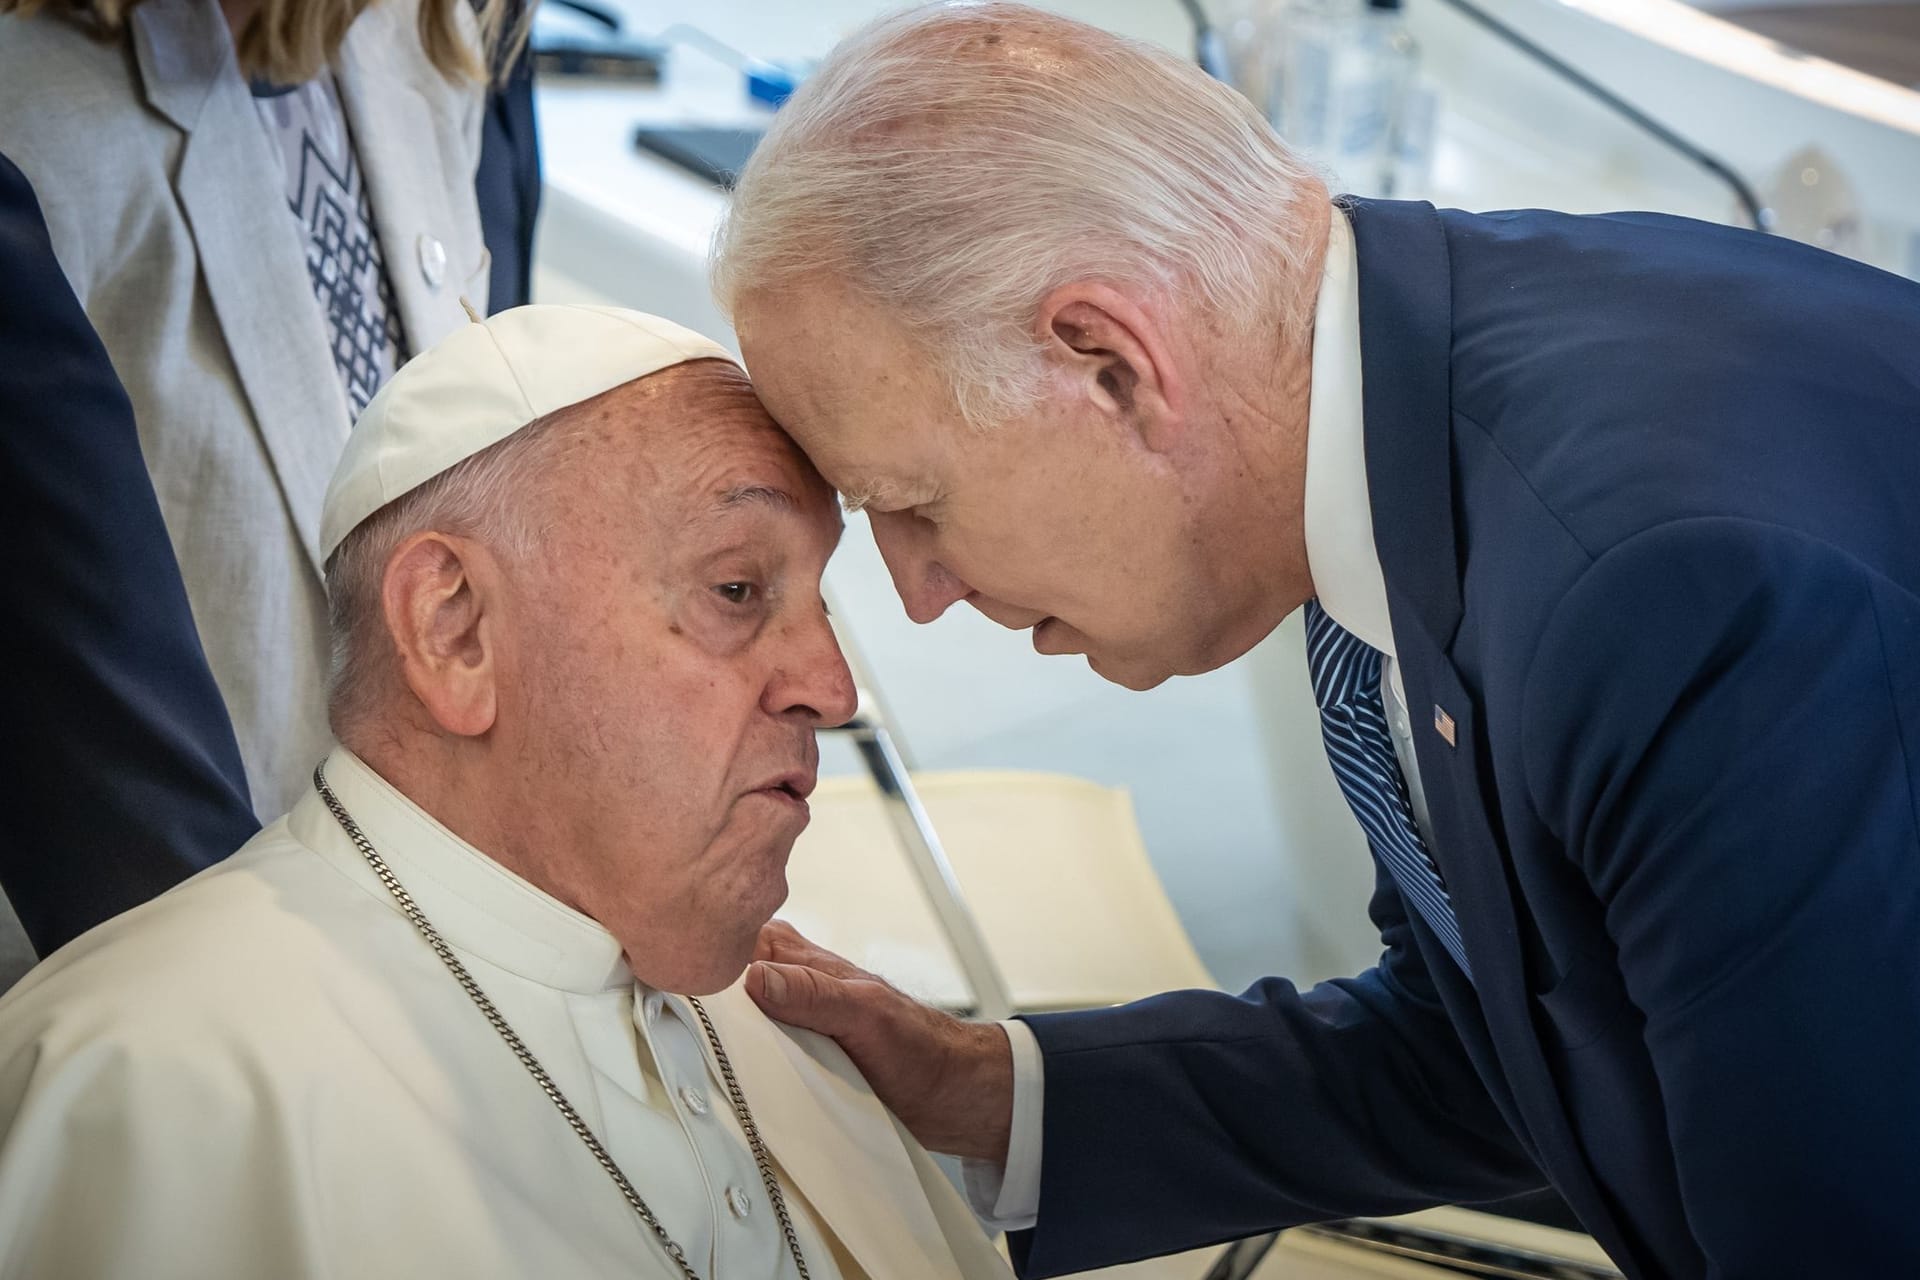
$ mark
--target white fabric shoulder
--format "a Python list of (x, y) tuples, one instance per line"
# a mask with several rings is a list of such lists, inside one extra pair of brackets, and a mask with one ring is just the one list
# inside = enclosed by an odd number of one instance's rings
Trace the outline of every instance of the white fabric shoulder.
[(293, 1277), (323, 1273), (306, 1233), (286, 1213), (308, 1175), (274, 1101), (286, 1064), (262, 1047), (285, 1044), (294, 1057), (302, 1053), (292, 1039), (257, 1033), (292, 971), (309, 967), (324, 940), (293, 927), (274, 902), (298, 886), (302, 870), (339, 880), (278, 829), (268, 829), (226, 863), (79, 938), (39, 966), (0, 1005), (0, 1277)]
[(845, 1052), (830, 1038), (768, 1020), (738, 984), (706, 1000), (774, 1158), (866, 1275), (1003, 1280), (1011, 1273), (945, 1174), (879, 1101)]

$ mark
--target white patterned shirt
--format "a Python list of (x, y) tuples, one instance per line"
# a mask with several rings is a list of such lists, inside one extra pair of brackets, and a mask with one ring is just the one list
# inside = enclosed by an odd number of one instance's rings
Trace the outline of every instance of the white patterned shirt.
[(288, 205), (303, 240), (311, 284), (327, 328), (333, 358), (355, 419), (408, 354), (375, 223), (368, 192), (333, 76), (324, 72), (314, 80), (288, 88), (255, 84), (255, 104), (284, 165)]

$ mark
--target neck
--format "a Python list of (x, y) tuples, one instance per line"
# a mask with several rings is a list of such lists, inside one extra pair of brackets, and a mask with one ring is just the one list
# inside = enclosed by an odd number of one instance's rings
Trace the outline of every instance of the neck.
[(636, 878), (607, 880), (604, 857), (596, 865), (587, 831), (597, 820), (584, 806), (566, 803), (533, 779), (546, 776), (519, 743), (502, 744), (491, 735), (474, 738), (454, 736), (417, 722), (340, 725), (340, 738), (366, 765), (443, 826), (504, 869), (606, 929), (618, 941), (636, 980), (657, 989), (696, 994), (720, 989), (739, 975), (737, 967), (717, 982), (709, 981), (715, 965), (697, 928), (688, 944), (683, 931), (663, 926)]
[[(1221, 484), (1229, 517), (1221, 525), (1226, 564), (1254, 581), (1236, 592), (1248, 602), (1227, 640), (1236, 657), (1253, 647), (1315, 593), (1308, 565), (1305, 525), (1305, 483), (1314, 342), (1313, 315), (1326, 258), (1331, 207), (1322, 201), (1310, 214), (1304, 278), (1296, 276), (1250, 357), (1245, 344), (1227, 343), (1210, 380), (1231, 449)], [(1262, 548), (1260, 555), (1246, 556), (1246, 548)]]
[(229, 29), (233, 42), (237, 48), (244, 30), (261, 9), (262, 0), (220, 0), (220, 8)]
[(559, 833), (541, 833), (528, 828), (539, 807), (525, 803), (512, 777), (498, 777), (495, 752), (486, 740), (422, 732), (411, 726), (383, 726), (341, 733), (341, 740), (372, 770), (460, 839), (524, 880), (575, 909), (583, 910), (563, 889), (551, 868), (533, 855), (533, 850), (562, 848)]

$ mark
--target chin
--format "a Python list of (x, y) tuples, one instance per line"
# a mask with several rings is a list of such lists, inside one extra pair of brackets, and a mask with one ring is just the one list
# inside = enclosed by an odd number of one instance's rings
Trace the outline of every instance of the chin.
[(751, 957), (750, 951), (747, 956), (741, 958), (738, 962), (704, 975), (698, 980), (685, 984), (673, 994), (696, 998), (710, 996), (726, 990), (736, 984), (744, 974)]
[(650, 986), (685, 996), (703, 996), (722, 991), (739, 981), (753, 957), (760, 933), (789, 895), (784, 874), (776, 874), (762, 893), (757, 891), (751, 899), (735, 903), (728, 911), (707, 913), (708, 926), (696, 932), (684, 953), (656, 966), (673, 982), (653, 980), (635, 968), (636, 978)]
[(1102, 679), (1136, 692), (1148, 691), (1162, 684), (1175, 673), (1163, 667), (1140, 664), (1121, 664), (1105, 663), (1090, 656), (1087, 660), (1090, 669)]
[(636, 981), (652, 989), (690, 997), (707, 996), (727, 989), (739, 981), (753, 957), (761, 927), (771, 918), (773, 908), (747, 915), (738, 909), (723, 911), (689, 911), (684, 918), (695, 927), (650, 928), (642, 935), (643, 943), (626, 947), (626, 957)]
[(644, 968), (634, 964), (634, 976), (640, 983), (658, 990), (689, 997), (709, 996), (727, 989), (740, 980), (752, 958), (757, 930), (740, 943), (730, 938), (723, 942), (711, 942), (699, 956), (676, 957), (672, 962)]
[(759, 931), (786, 902), (791, 892), (786, 875), (786, 856), (783, 852), (777, 865), (760, 877), (743, 893), (736, 910), (730, 913), (730, 918), (747, 921), (749, 937), (757, 937)]

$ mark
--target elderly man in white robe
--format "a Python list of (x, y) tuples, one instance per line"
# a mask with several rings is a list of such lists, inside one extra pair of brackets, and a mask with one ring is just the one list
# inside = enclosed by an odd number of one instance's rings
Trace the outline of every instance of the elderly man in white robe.
[(724, 349), (662, 320), (608, 308), (526, 307), (473, 324), (405, 367), (367, 409), (335, 477), (323, 514), (336, 652), (331, 714), (339, 742), (296, 807), (225, 863), (62, 949), (0, 1004), (0, 1274), (9, 1277), (269, 1277), (980, 1278), (1007, 1272), (953, 1189), (829, 1040), (770, 1024), (737, 987), (761, 927), (785, 897), (785, 859), (806, 821), (817, 761), (814, 731), (851, 715), (855, 693), (821, 601), (820, 577), (841, 530), (833, 493), (768, 417)]

